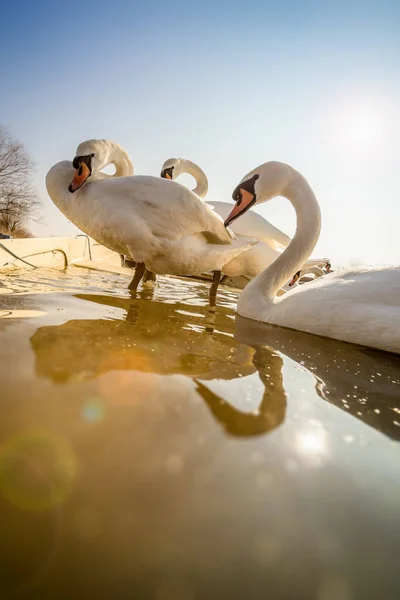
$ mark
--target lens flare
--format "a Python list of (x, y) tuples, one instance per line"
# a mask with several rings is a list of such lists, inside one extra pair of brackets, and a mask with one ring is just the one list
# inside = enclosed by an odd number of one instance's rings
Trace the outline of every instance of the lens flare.
[(88, 423), (97, 423), (103, 420), (106, 411), (105, 404), (101, 399), (91, 398), (86, 402), (82, 408), (81, 415), (83, 420)]
[(45, 511), (64, 502), (71, 492), (76, 476), (76, 460), (70, 447), (62, 440), (46, 433), (36, 432), (29, 432), (11, 438), (0, 447), (0, 493), (14, 505), (22, 509), (33, 511)]

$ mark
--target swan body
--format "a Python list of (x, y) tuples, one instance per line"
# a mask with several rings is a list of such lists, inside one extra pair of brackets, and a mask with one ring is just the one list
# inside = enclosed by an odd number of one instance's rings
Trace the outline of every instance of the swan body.
[(254, 241), (238, 242), (231, 232), (226, 230), (222, 219), (198, 197), (185, 187), (175, 182), (148, 176), (106, 177), (98, 172), (113, 160), (117, 145), (106, 140), (91, 140), (80, 145), (72, 165), (69, 161), (62, 161), (51, 168), (46, 177), (46, 185), (49, 195), (58, 208), (79, 228), (98, 242), (122, 255), (128, 255), (137, 263), (142, 263), (155, 274), (195, 275), (205, 271), (221, 270), (224, 264), (251, 246)]
[(292, 274), (298, 271), (312, 251), (319, 237), (321, 221), (319, 205), (311, 188), (302, 175), (289, 166), (278, 162), (272, 162), (262, 165), (244, 177), (232, 194), (237, 203), (225, 223), (229, 224), (251, 205), (266, 201), (278, 195), (288, 198), (297, 212), (297, 229), (292, 242), (276, 261), (250, 282), (241, 294), (238, 304), (238, 313), (247, 318), (304, 331), (318, 335), (345, 341), (392, 352), (400, 353), (400, 266), (386, 266), (364, 267), (336, 271), (305, 285), (299, 286), (290, 293), (276, 298), (276, 293)]
[[(259, 242), (224, 265), (223, 273), (229, 277), (234, 278), (243, 277), (247, 280), (251, 280), (276, 260), (284, 248), (289, 245), (291, 238), (285, 234), (257, 213), (249, 210), (241, 218), (234, 222), (232, 229), (237, 236), (250, 237), (259, 241)], [(208, 180), (206, 174), (196, 163), (182, 158), (171, 158), (164, 162), (161, 171), (161, 176), (170, 179), (175, 179), (186, 172), (196, 179), (196, 186), (193, 192), (204, 198), (208, 190)], [(232, 204), (223, 202), (208, 203), (223, 220), (227, 218), (232, 209)], [(322, 266), (328, 262), (329, 258), (313, 258), (306, 261), (304, 268), (310, 268), (317, 265)]]

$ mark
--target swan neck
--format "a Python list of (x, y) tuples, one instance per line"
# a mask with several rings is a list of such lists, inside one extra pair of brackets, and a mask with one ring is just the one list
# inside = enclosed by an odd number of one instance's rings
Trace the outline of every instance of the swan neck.
[(181, 159), (181, 173), (187, 173), (193, 176), (196, 181), (196, 187), (192, 191), (201, 198), (205, 197), (208, 191), (208, 180), (206, 175), (202, 169), (197, 165), (190, 161), (185, 159)]
[(306, 268), (303, 272), (302, 270), (302, 274), (306, 275), (307, 274), (312, 274), (317, 276), (317, 277), (325, 275), (324, 270), (317, 266), (313, 266), (308, 268)]
[(319, 205), (311, 188), (303, 177), (299, 181), (293, 180), (282, 195), (290, 201), (296, 211), (297, 221), (296, 232), (290, 244), (278, 258), (255, 279), (265, 300), (273, 302), (277, 292), (304, 264), (312, 252), (318, 240), (321, 226), (321, 217)]
[(118, 177), (131, 176), (134, 174), (134, 170), (133, 165), (129, 156), (120, 146), (115, 145), (111, 145), (110, 150), (104, 165), (100, 168), (104, 168), (110, 164), (114, 164), (115, 168), (115, 172), (111, 177)]

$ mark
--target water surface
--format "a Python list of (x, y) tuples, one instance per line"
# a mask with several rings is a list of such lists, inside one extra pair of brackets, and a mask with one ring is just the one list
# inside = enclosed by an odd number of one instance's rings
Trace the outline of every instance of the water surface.
[(138, 598), (164, 600), (224, 598), (344, 599), (400, 598), (398, 559), (400, 548), (400, 357), (234, 317), (237, 293), (222, 287), (216, 312), (207, 308), (208, 283), (162, 277), (154, 291), (144, 290), (131, 299), (126, 289), (126, 277), (71, 267), (65, 272), (39, 270), (2, 275), (0, 287), (0, 370), (2, 417), (0, 424), (0, 518), (1, 598)]

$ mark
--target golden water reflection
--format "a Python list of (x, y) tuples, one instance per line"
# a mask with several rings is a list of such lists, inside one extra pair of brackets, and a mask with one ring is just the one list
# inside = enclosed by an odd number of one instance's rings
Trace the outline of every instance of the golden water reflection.
[[(300, 372), (307, 370), (315, 376), (315, 391), (319, 396), (396, 439), (400, 439), (400, 429), (398, 422), (400, 378), (398, 357), (289, 330), (264, 325), (239, 318), (233, 322), (230, 308), (220, 307), (217, 314), (204, 307), (195, 309), (183, 303), (168, 304), (154, 300), (147, 302), (101, 295), (75, 294), (79, 300), (121, 310), (121, 319), (75, 319), (59, 325), (39, 327), (30, 340), (35, 354), (35, 366), (37, 375), (48, 377), (56, 383), (85, 380), (110, 374), (98, 381), (98, 385), (109, 402), (121, 403), (136, 390), (136, 395), (146, 395), (156, 383), (155, 375), (186, 375), (194, 381), (196, 389), (219, 422), (233, 435), (249, 435), (265, 432), (282, 423), (285, 414), (286, 398), (282, 369), (284, 356), (296, 360)], [(253, 381), (246, 380), (247, 395), (242, 386), (237, 394), (237, 386), (220, 385), (217, 392), (206, 381), (229, 381), (242, 379), (254, 374), (263, 385), (255, 389)], [(250, 396), (252, 409), (247, 411), (243, 398)], [(139, 372), (153, 374), (147, 380)]]
[[(254, 349), (249, 346), (235, 343), (233, 339), (234, 324), (222, 309), (218, 316), (218, 323), (214, 322), (216, 315), (205, 310), (204, 314), (189, 311), (187, 306), (179, 303), (172, 305), (155, 302), (141, 302), (94, 295), (75, 296), (82, 300), (119, 308), (125, 311), (124, 320), (72, 320), (60, 325), (39, 327), (30, 339), (35, 356), (36, 375), (46, 377), (59, 384), (96, 378), (99, 396), (111, 404), (126, 404), (168, 388), (172, 382), (154, 375), (183, 375), (191, 377), (192, 382), (175, 378), (168, 393), (179, 393), (177, 387), (190, 388), (202, 398), (218, 422), (232, 435), (254, 435), (267, 432), (283, 422), (286, 408), (286, 395), (283, 388), (282, 373), (283, 362), (281, 356), (268, 347)], [(252, 387), (251, 407), (236, 408), (232, 401), (240, 402), (233, 389), (229, 389), (228, 398), (212, 390), (207, 382), (214, 380), (225, 381), (248, 377), (256, 373), (264, 386)]]
[(221, 302), (214, 313), (207, 308), (208, 285), (164, 277), (153, 292), (138, 292), (136, 299), (129, 298), (119, 277), (100, 273), (79, 275), (74, 269), (56, 275), (33, 273), (24, 281), (6, 281), (0, 309), (14, 312), (14, 318), (0, 319), (0, 367), (2, 418), (0, 422), (0, 597), (50, 598), (61, 588), (65, 598), (112, 597), (165, 598), (318, 598), (334, 589), (345, 590), (348, 597), (398, 598), (398, 554), (400, 550), (399, 403), (400, 358), (234, 317), (235, 293), (221, 289)]

